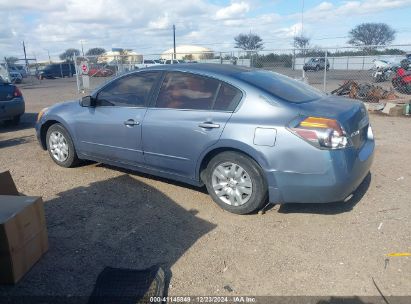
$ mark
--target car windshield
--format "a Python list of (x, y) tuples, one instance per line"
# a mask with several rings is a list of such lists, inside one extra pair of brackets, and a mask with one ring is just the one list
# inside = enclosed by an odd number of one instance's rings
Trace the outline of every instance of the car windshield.
[(268, 71), (255, 70), (241, 73), (237, 75), (237, 78), (242, 80), (258, 88), (263, 90), (276, 97), (288, 102), (297, 103), (302, 103), (312, 101), (323, 97), (324, 93), (302, 82), (283, 75)]
[(310, 59), (310, 62), (319, 62), (319, 59), (317, 58), (314, 58)]

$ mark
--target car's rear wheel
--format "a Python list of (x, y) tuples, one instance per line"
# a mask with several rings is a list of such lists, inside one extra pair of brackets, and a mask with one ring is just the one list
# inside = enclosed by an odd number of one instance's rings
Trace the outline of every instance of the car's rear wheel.
[(267, 194), (267, 184), (261, 169), (255, 161), (241, 153), (228, 151), (219, 154), (212, 159), (209, 163), (206, 170), (205, 181), (207, 189), (210, 195), (217, 204), (224, 209), (230, 212), (238, 214), (247, 214), (262, 208), (266, 202)]
[(76, 166), (79, 162), (75, 149), (73, 142), (70, 135), (66, 129), (60, 124), (56, 123), (49, 127), (46, 136), (47, 148), (50, 155), (54, 162), (60, 166), (68, 168)]

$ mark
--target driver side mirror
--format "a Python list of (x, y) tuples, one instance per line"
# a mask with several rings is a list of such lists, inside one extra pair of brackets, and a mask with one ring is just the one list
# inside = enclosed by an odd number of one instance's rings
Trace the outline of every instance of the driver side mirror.
[(87, 107), (95, 107), (96, 105), (96, 99), (91, 96), (87, 96), (83, 97), (80, 104), (82, 105), (80, 106)]

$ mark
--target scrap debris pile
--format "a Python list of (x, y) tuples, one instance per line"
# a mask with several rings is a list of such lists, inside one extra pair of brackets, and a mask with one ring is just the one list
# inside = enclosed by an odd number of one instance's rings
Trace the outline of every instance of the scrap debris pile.
[(378, 86), (373, 85), (368, 83), (363, 83), (359, 84), (354, 81), (351, 80), (347, 81), (337, 89), (331, 92), (331, 94), (342, 96), (349, 96), (350, 98), (364, 100), (362, 101), (377, 103), (381, 100), (394, 100), (399, 98), (394, 92), (393, 90), (388, 91)]

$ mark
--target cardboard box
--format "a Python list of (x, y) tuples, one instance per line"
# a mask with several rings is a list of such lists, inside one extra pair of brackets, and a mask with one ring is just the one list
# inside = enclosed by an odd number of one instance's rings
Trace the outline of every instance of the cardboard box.
[(42, 197), (32, 197), (20, 195), (9, 172), (4, 172), (0, 174), (0, 283), (5, 283), (9, 284), (18, 282), (24, 275), (41, 257), (48, 249), (48, 240)]

